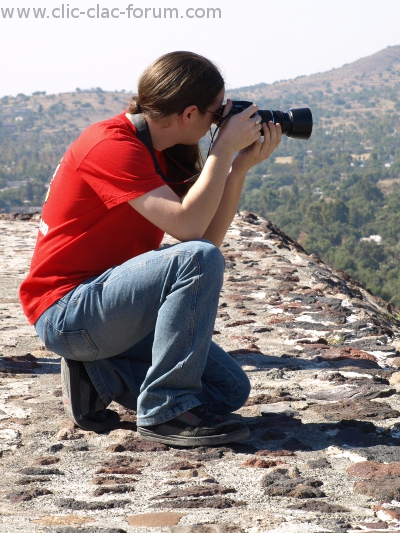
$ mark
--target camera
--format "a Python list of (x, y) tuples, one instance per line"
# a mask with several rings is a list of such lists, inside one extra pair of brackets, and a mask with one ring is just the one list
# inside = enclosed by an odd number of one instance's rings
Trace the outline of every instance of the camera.
[[(282, 133), (293, 138), (306, 140), (310, 138), (312, 131), (313, 122), (311, 110), (308, 108), (296, 108), (294, 109), (290, 109), (287, 113), (277, 110), (258, 110), (258, 114), (261, 118), (261, 123), (267, 123), (272, 120), (275, 123), (279, 123), (282, 128)], [(253, 104), (252, 102), (246, 101), (232, 101), (232, 107), (228, 115), (223, 120), (232, 115), (238, 114)], [(222, 116), (225, 106), (222, 106), (220, 112)], [(260, 134), (263, 134), (262, 129)]]

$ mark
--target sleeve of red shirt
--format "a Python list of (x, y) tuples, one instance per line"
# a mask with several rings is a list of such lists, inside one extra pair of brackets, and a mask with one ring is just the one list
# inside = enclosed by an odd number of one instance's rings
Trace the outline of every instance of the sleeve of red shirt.
[(140, 196), (166, 184), (155, 171), (153, 161), (149, 151), (136, 137), (121, 132), (118, 134), (104, 139), (95, 145), (77, 167), (77, 171), (80, 176), (96, 193), (108, 208), (110, 208)]

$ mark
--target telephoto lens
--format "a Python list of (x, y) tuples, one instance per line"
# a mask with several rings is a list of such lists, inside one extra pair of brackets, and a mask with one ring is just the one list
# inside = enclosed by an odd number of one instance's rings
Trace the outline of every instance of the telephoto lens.
[[(282, 133), (292, 138), (307, 140), (311, 136), (313, 124), (312, 114), (310, 108), (294, 108), (296, 109), (291, 109), (286, 113), (279, 110), (259, 110), (258, 113), (262, 119), (262, 123), (272, 121), (281, 125), (282, 129)], [(252, 105), (252, 102), (246, 101), (232, 101), (233, 106), (229, 114), (237, 114)]]

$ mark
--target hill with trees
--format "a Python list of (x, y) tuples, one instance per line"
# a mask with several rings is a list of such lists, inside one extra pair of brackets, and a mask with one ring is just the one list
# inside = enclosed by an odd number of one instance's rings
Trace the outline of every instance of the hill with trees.
[[(226, 95), (233, 99), (246, 99), (256, 102), (261, 109), (279, 109), (286, 111), (290, 108), (307, 106), (312, 109), (314, 121), (313, 134), (308, 141), (295, 140), (285, 137), (273, 158), (253, 169), (246, 180), (240, 207), (267, 217), (302, 244), (309, 253), (316, 253), (332, 266), (342, 269), (363, 283), (375, 294), (400, 307), (400, 142), (400, 46), (394, 46), (340, 68), (310, 76), (236, 89)], [(37, 92), (29, 96), (23, 94), (0, 98), (0, 211), (37, 209), (42, 203), (48, 183), (64, 151), (87, 125), (122, 112), (127, 106), (129, 95), (122, 92), (107, 92), (95, 88), (55, 95)], [(209, 142), (206, 138), (202, 144), (205, 149)]]

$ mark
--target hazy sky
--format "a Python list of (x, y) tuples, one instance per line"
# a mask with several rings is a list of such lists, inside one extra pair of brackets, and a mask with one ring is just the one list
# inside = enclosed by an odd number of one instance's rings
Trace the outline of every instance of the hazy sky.
[[(202, 54), (216, 62), (221, 68), (229, 88), (293, 78), (300, 75), (326, 71), (377, 52), (390, 45), (400, 44), (400, 0), (200, 0), (171, 0), (167, 3), (158, 1), (102, 0), (70, 0), (66, 2), (43, 0), (0, 0), (0, 95), (23, 93), (28, 94), (39, 90), (54, 93), (97, 87), (107, 90), (134, 90), (139, 76), (143, 69), (158, 56), (173, 50), (189, 50)], [(34, 17), (33, 8), (47, 8), (43, 19)], [(165, 7), (177, 10), (164, 13), (166, 17), (154, 18), (160, 10), (163, 16)], [(214, 8), (216, 18), (207, 18), (207, 8)], [(19, 9), (30, 7), (29, 18), (25, 18)], [(4, 10), (14, 8), (13, 18)]]

